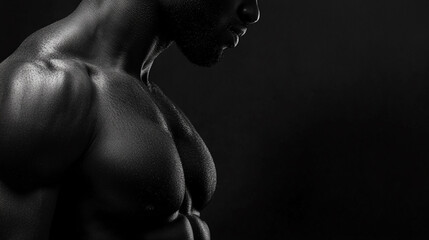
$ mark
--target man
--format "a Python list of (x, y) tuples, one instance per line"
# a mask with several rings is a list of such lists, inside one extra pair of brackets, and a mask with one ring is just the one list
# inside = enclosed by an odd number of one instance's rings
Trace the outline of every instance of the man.
[(200, 218), (200, 212), (212, 197), (216, 183), (215, 169), (211, 156), (204, 143), (183, 113), (167, 98), (157, 86), (148, 80), (149, 71), (155, 58), (174, 41), (191, 62), (208, 67), (217, 62), (226, 48), (235, 47), (249, 24), (255, 23), (260, 16), (256, 0), (84, 0), (71, 15), (37, 32), (26, 39), (13, 55), (6, 59), (0, 66), (0, 240), (52, 239), (113, 239), (209, 239), (209, 228)]

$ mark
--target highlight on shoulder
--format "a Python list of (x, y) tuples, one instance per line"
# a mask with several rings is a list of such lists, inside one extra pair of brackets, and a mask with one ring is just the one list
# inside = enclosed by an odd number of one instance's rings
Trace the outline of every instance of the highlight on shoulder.
[(81, 156), (91, 139), (96, 120), (94, 110), (95, 91), (85, 69), (78, 63), (54, 59), (46, 60), (41, 59), (28, 61), (9, 58), (0, 65), (0, 133), (0, 174), (4, 180), (8, 169), (18, 169), (22, 170), (9, 177), (15, 178), (30, 172), (32, 176), (27, 176), (25, 182), (36, 179), (42, 182), (49, 181), (62, 174), (71, 163)]

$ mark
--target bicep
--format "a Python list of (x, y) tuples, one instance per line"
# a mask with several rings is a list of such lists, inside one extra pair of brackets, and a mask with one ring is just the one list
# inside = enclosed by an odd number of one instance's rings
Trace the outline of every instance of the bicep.
[[(14, 112), (10, 110), (11, 106), (4, 106), (0, 111), (0, 180), (11, 182), (15, 185), (27, 188), (33, 185), (43, 185), (48, 184), (58, 178), (68, 167), (72, 163), (75, 149), (71, 143), (68, 155), (63, 152), (66, 151), (67, 142), (70, 138), (66, 130), (62, 131), (60, 125), (64, 124), (66, 126), (68, 122), (62, 121), (54, 114), (50, 114), (43, 109), (37, 110), (40, 106), (34, 106), (34, 110), (26, 110), (18, 116)], [(29, 103), (21, 102), (21, 105), (33, 105)], [(29, 108), (27, 106), (21, 108)]]

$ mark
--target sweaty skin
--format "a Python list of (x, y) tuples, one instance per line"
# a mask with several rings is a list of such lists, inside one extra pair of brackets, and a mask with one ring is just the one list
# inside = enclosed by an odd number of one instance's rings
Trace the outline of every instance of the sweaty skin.
[(217, 62), (225, 49), (236, 45), (248, 26), (259, 19), (259, 10), (256, 0), (85, 0), (71, 15), (35, 33), (26, 39), (16, 51), (0, 65), (0, 240), (66, 240), (70, 239), (101, 240), (203, 240), (210, 239), (209, 227), (200, 217), (200, 213), (210, 200), (215, 190), (216, 172), (212, 158), (205, 144), (185, 115), (163, 93), (159, 87), (149, 81), (148, 77), (154, 58), (175, 41), (189, 60), (200, 65), (209, 66)]

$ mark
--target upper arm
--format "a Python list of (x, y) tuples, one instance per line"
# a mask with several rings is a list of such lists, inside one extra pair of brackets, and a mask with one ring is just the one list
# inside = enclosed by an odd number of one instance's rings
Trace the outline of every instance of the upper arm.
[(41, 62), (19, 64), (17, 67), (3, 67), (0, 73), (0, 180), (22, 187), (40, 184), (53, 184), (67, 169), (73, 162), (81, 156), (90, 142), (94, 124), (92, 107), (93, 91), (90, 81), (84, 72), (74, 69), (64, 69), (51, 63)]

